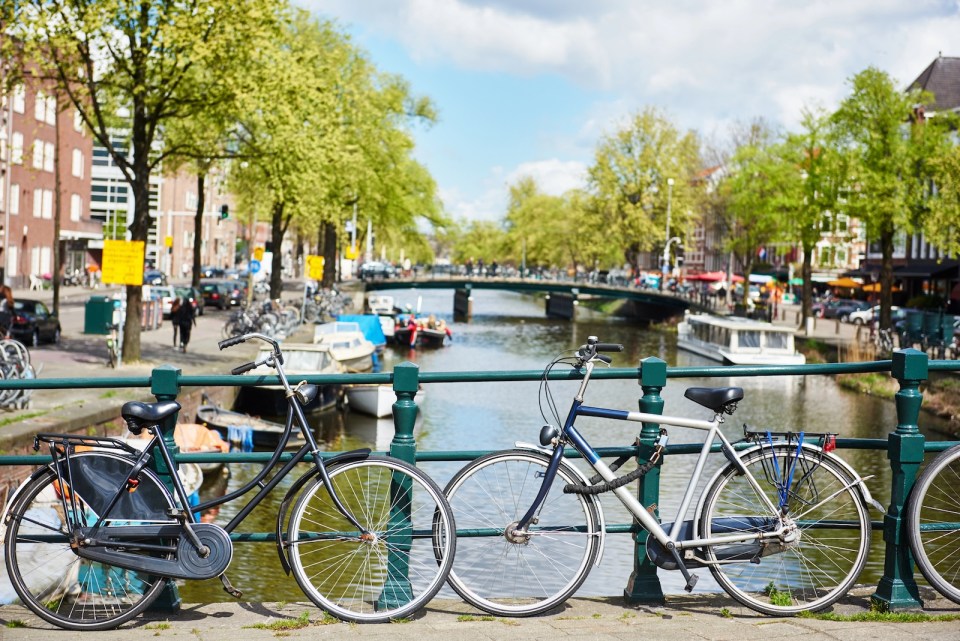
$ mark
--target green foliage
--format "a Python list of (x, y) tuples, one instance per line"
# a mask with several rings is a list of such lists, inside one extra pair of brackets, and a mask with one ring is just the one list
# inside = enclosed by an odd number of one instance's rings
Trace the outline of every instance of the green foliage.
[(776, 606), (785, 607), (792, 605), (793, 601), (791, 595), (787, 592), (778, 591), (772, 581), (764, 588), (764, 593), (769, 597), (771, 604)]
[(922, 294), (909, 299), (906, 304), (907, 308), (923, 310), (941, 310), (944, 306), (944, 299), (936, 295)]

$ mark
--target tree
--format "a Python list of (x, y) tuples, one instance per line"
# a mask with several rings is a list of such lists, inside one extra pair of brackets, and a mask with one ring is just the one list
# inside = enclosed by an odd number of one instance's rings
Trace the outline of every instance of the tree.
[(898, 230), (911, 231), (921, 224), (926, 204), (925, 184), (929, 178), (927, 162), (930, 145), (935, 142), (935, 130), (918, 126), (916, 105), (931, 102), (931, 96), (917, 89), (900, 92), (886, 73), (872, 67), (859, 73), (850, 80), (852, 90), (833, 117), (839, 135), (851, 154), (850, 196), (847, 202), (848, 211), (866, 224), (867, 241), (878, 240), (882, 254), (880, 274), (881, 294), (880, 328), (890, 328), (893, 278), (893, 252), (895, 235)]
[(812, 257), (816, 243), (820, 240), (824, 222), (829, 215), (839, 213), (843, 206), (842, 193), (847, 184), (847, 156), (838, 147), (833, 135), (829, 116), (823, 112), (804, 109), (802, 116), (800, 132), (788, 134), (782, 144), (773, 152), (785, 165), (782, 175), (784, 181), (780, 188), (781, 210), (786, 233), (791, 240), (799, 240), (803, 250), (801, 274), (803, 280), (802, 299), (802, 324), (811, 313), (812, 297)]
[(932, 242), (947, 255), (954, 256), (960, 254), (960, 147), (952, 146), (944, 150), (931, 160), (931, 167), (936, 188), (929, 204), (929, 214), (924, 221), (924, 233), (928, 241)]
[[(8, 13), (3, 16), (13, 38), (23, 45), (24, 61), (47, 60), (63, 93), (67, 95), (97, 140), (108, 151), (130, 188), (134, 203), (133, 218), (128, 227), (131, 240), (146, 241), (151, 222), (149, 211), (150, 176), (176, 148), (162, 146), (162, 132), (166, 123), (195, 114), (218, 83), (217, 73), (197, 73), (195, 67), (217, 70), (254, 49), (249, 45), (260, 41), (256, 34), (271, 20), (279, 5), (273, 0), (254, 0), (238, 3), (227, 0), (206, 0), (203, 4), (166, 2), (162, 0), (26, 0), (4, 6)], [(128, 284), (123, 352), (128, 363), (140, 360), (141, 286)], [(113, 145), (118, 133), (127, 140), (123, 147)]]
[[(693, 185), (700, 163), (697, 137), (691, 132), (682, 133), (659, 111), (648, 108), (634, 116), (629, 124), (613, 134), (603, 138), (596, 149), (594, 163), (589, 169), (589, 184), (598, 209), (603, 215), (606, 230), (622, 243), (626, 260), (635, 267), (639, 267), (639, 253), (652, 250), (668, 241), (666, 234), (666, 218), (669, 203), (671, 211), (671, 236), (689, 227), (699, 196)], [(674, 181), (672, 190), (668, 190), (668, 178)]]

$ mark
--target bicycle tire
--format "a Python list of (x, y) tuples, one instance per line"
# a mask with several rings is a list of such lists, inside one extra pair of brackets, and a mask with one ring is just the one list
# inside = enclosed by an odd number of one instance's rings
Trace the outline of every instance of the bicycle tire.
[[(447, 583), (464, 599), (474, 607), (499, 616), (531, 616), (551, 610), (562, 604), (582, 585), (595, 561), (600, 543), (599, 509), (593, 496), (562, 493), (563, 484), (583, 482), (567, 462), (561, 462), (556, 479), (537, 516), (538, 522), (529, 526), (532, 536), (511, 541), (505, 534), (509, 526), (517, 522), (534, 502), (550, 459), (546, 454), (527, 450), (508, 450), (483, 456), (465, 466), (451, 480), (445, 490), (458, 524), (458, 551)], [(494, 530), (496, 535), (484, 537), (483, 530)]]
[[(455, 528), (452, 512), (440, 488), (421, 470), (399, 459), (371, 456), (361, 460), (350, 461), (328, 468), (330, 479), (340, 500), (374, 538), (365, 542), (334, 506), (328, 489), (318, 477), (302, 491), (290, 516), (288, 535), (291, 569), (304, 594), (320, 608), (342, 620), (361, 623), (381, 623), (407, 617), (424, 606), (443, 586), (452, 565), (456, 545)], [(410, 513), (409, 527), (402, 516), (408, 509)]]
[[(7, 572), (13, 587), (24, 605), (41, 618), (58, 627), (78, 631), (106, 630), (116, 628), (144, 611), (157, 597), (166, 584), (166, 579), (81, 558), (73, 552), (67, 539), (66, 521), (61, 502), (61, 487), (54, 469), (48, 468), (25, 487), (10, 510), (4, 546)], [(132, 464), (129, 459), (108, 453), (90, 452), (70, 457), (76, 487), (83, 485), (77, 481), (78, 466), (97, 474), (99, 480), (125, 474)], [(136, 494), (165, 497), (167, 505), (152, 505), (154, 515), (174, 506), (156, 476), (143, 470)], [(97, 509), (82, 499), (78, 499), (83, 516), (89, 524), (96, 520)], [(136, 525), (151, 518), (145, 514), (144, 521), (133, 521), (127, 509), (123, 521), (113, 521), (112, 525)], [(76, 489), (78, 497), (85, 491)]]
[(925, 579), (941, 594), (952, 601), (960, 604), (960, 528), (956, 527), (960, 510), (960, 500), (957, 496), (958, 481), (960, 477), (960, 446), (954, 446), (938, 455), (922, 472), (915, 483), (907, 502), (906, 517), (909, 544), (917, 565)]
[[(850, 589), (862, 569), (869, 553), (871, 526), (866, 506), (848, 471), (829, 455), (805, 449), (797, 456), (796, 468), (789, 491), (787, 516), (796, 526), (796, 540), (763, 546), (743, 542), (705, 548), (707, 562), (724, 561), (709, 566), (716, 580), (727, 593), (745, 606), (768, 615), (781, 616), (821, 610), (833, 604)], [(767, 531), (780, 525), (778, 517), (770, 512), (739, 468), (731, 463), (718, 473), (706, 491), (699, 524), (701, 539), (723, 534)], [(742, 459), (773, 506), (779, 505), (777, 490), (771, 481), (774, 457), (778, 459), (781, 476), (797, 448), (794, 444), (761, 448)], [(762, 469), (771, 470), (769, 477)]]

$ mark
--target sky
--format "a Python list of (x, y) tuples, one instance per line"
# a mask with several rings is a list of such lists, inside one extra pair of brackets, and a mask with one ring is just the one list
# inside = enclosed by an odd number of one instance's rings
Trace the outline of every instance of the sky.
[(440, 114), (433, 127), (415, 126), (416, 156), (434, 176), (447, 212), (457, 220), (500, 220), (505, 214), (509, 186), (525, 176), (534, 177), (542, 191), (557, 195), (585, 184), (585, 174), (600, 140), (647, 107), (659, 108), (679, 129), (697, 131), (703, 139), (719, 144), (729, 140), (732, 126), (760, 117), (786, 130), (796, 129), (804, 108), (835, 109), (849, 92), (849, 78), (870, 66), (882, 69), (905, 89), (938, 55), (960, 57), (960, 0), (726, 0), (722, 3), (698, 0), (296, 0), (319, 18), (333, 20), (365, 51), (379, 69), (405, 77), (414, 94), (431, 97)]

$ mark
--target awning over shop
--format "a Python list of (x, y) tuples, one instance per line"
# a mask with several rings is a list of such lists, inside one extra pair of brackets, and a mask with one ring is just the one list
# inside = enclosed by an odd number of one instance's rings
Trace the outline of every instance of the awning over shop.
[(954, 260), (928, 260), (924, 261), (912, 261), (907, 265), (900, 266), (894, 269), (894, 278), (918, 278), (934, 280), (952, 279), (958, 277), (958, 265), (960, 265), (960, 261)]
[(842, 278), (835, 280), (830, 281), (826, 284), (831, 287), (859, 289), (862, 284), (848, 277), (842, 277)]

